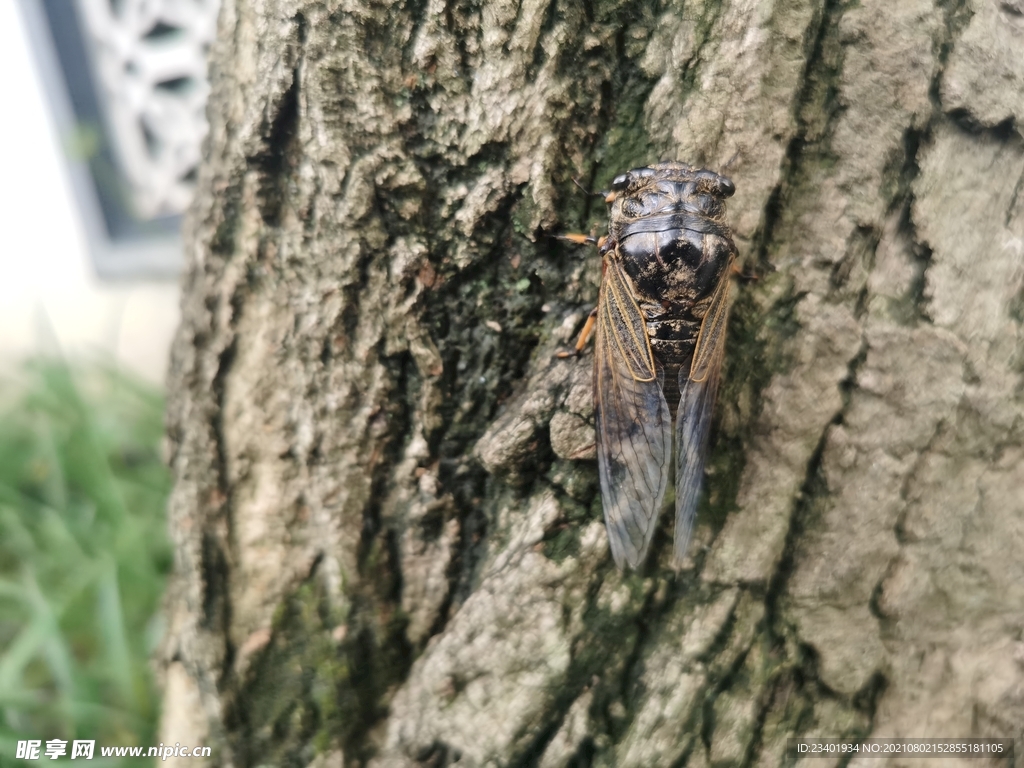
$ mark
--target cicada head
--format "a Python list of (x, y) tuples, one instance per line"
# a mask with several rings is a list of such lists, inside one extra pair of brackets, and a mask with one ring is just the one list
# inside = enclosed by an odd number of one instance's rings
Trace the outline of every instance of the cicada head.
[(677, 211), (696, 214), (712, 220), (723, 220), (725, 211), (724, 201), (736, 191), (731, 180), (711, 170), (697, 169), (679, 161), (664, 161), (647, 167), (633, 169), (616, 177), (612, 183), (612, 190), (606, 199), (611, 206), (610, 215), (613, 222), (629, 222), (659, 214)]

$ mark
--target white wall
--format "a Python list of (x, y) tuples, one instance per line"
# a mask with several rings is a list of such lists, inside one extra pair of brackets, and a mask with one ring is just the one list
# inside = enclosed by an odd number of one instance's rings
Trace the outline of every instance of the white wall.
[(54, 337), (67, 356), (105, 355), (155, 383), (162, 383), (171, 339), (178, 320), (178, 285), (173, 282), (148, 282), (102, 283), (95, 278), (86, 248), (86, 239), (63, 162), (62, 151), (18, 9), (12, 0), (0, 0), (0, 72), (3, 109), (0, 118), (0, 343), (0, 371), (33, 351), (52, 348)]

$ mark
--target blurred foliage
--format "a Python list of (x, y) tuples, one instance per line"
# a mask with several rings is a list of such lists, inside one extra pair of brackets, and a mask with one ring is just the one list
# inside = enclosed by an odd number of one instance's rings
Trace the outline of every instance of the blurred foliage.
[(96, 739), (94, 766), (108, 761), (99, 759), (99, 746), (156, 744), (158, 697), (149, 660), (161, 633), (158, 610), (172, 555), (166, 532), (165, 503), (171, 481), (160, 457), (163, 402), (157, 391), (111, 368), (96, 364), (72, 368), (62, 362), (34, 361), (17, 376), (0, 380), (0, 756), (14, 757), (17, 739), (67, 740), (80, 739)]

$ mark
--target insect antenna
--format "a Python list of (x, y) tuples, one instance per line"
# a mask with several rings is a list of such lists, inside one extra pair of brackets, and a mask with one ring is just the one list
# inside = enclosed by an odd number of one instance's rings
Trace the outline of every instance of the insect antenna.
[(609, 194), (609, 191), (592, 191), (588, 189), (575, 177), (572, 177), (572, 181), (586, 196), (606, 198)]
[(740, 157), (742, 151), (737, 150), (730, 159), (723, 164), (720, 169), (720, 173), (726, 173)]

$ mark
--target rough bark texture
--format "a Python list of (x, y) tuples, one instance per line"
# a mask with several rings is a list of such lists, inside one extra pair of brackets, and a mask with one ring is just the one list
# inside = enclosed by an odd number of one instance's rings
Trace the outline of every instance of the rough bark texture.
[[(188, 238), (190, 264), (171, 380), (169, 433), (176, 484), (170, 506), (178, 559), (170, 609), (164, 742), (213, 744), (218, 764), (241, 766), (656, 766), (781, 765), (788, 736), (1005, 736), (1024, 744), (1024, 144), (1024, 6), (1017, 0), (567, 0), (431, 0), (402, 3), (225, 0), (212, 67), (211, 134)], [(619, 573), (610, 562), (596, 488), (589, 360), (553, 360), (594, 303), (600, 274), (596, 254), (553, 241), (551, 234), (604, 227), (604, 208), (578, 192), (570, 177), (600, 190), (616, 173), (663, 157), (726, 169), (738, 188), (729, 210), (747, 271), (761, 277), (737, 286), (709, 477), (689, 568), (673, 574), (668, 520), (642, 573)]]

